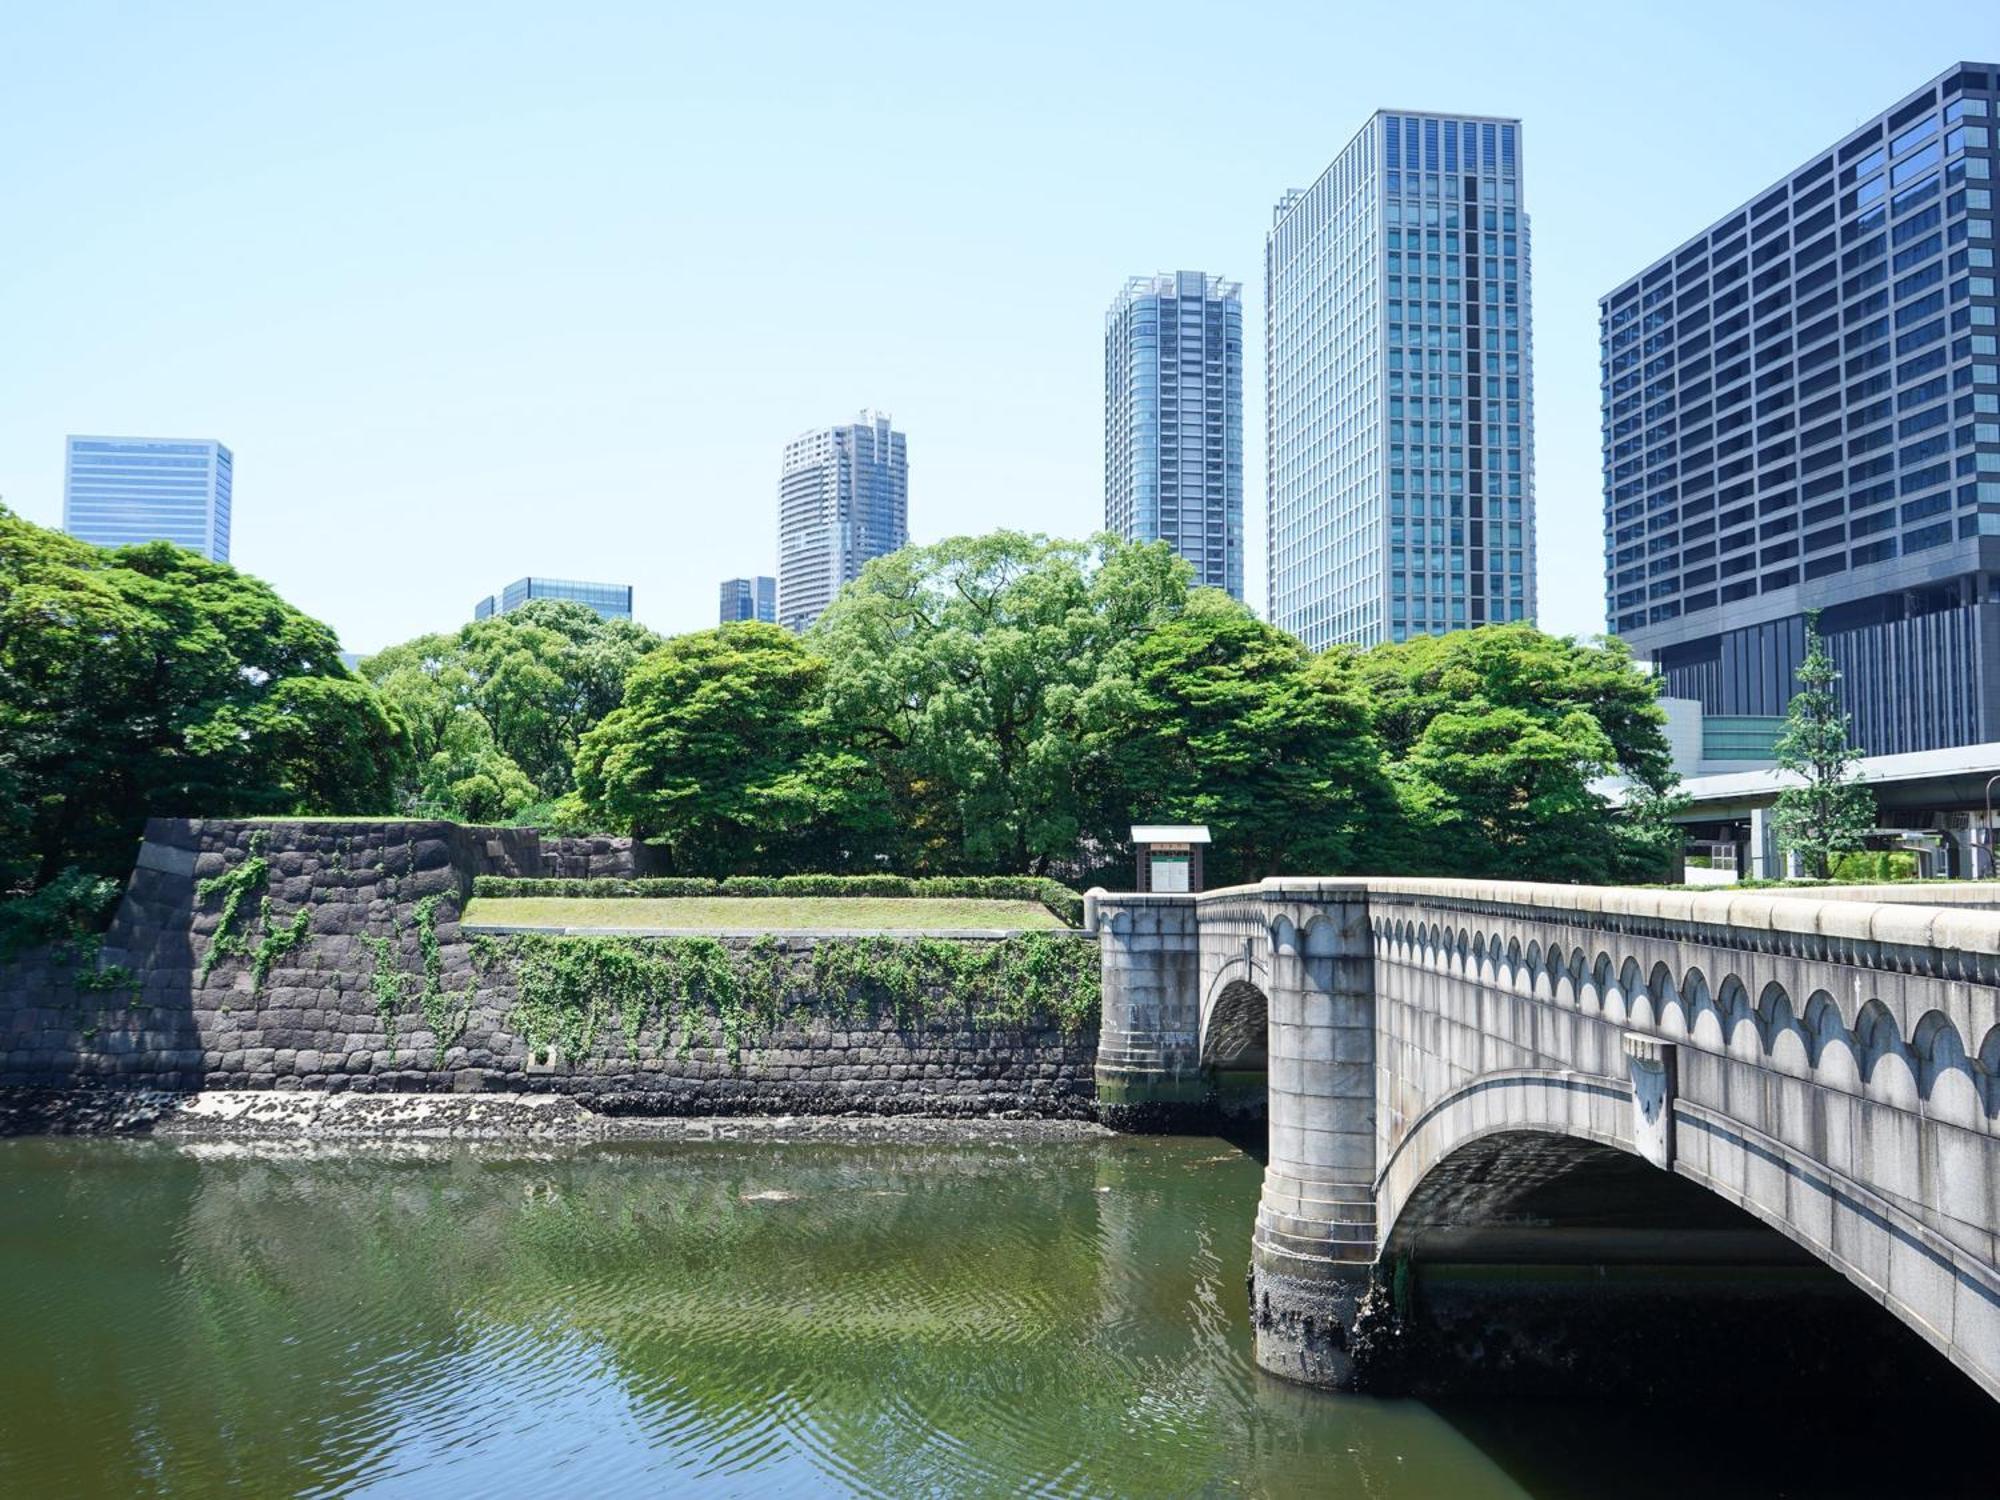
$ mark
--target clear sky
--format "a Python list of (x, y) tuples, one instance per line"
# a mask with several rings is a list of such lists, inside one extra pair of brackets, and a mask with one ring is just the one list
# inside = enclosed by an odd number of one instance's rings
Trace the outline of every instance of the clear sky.
[(233, 558), (365, 650), (467, 620), (474, 600), (526, 572), (633, 583), (640, 618), (665, 631), (710, 625), (721, 577), (774, 570), (777, 461), (788, 436), (878, 406), (907, 431), (916, 540), (1007, 525), (1080, 536), (1102, 520), (1102, 313), (1127, 275), (1184, 266), (1244, 283), (1248, 595), (1263, 602), (1262, 244), (1275, 198), (1311, 181), (1377, 106), (1520, 115), (1532, 222), (1542, 624), (1575, 632), (1603, 625), (1595, 298), (1957, 59), (2000, 58), (2000, 4), (1763, 4), (1089, 5), (536, 4), (114, 5), (0, 0), (0, 498), (34, 520), (59, 523), (63, 436), (71, 432), (219, 438), (237, 455)]

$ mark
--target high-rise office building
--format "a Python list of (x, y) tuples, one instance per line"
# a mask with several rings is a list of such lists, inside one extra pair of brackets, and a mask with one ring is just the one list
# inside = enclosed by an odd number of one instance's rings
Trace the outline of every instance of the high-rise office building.
[(779, 488), (778, 620), (790, 629), (803, 631), (824, 610), (845, 583), (857, 578), (865, 561), (902, 548), (908, 541), (908, 491), (905, 435), (894, 430), (887, 415), (864, 412), (855, 423), (807, 432), (792, 440), (784, 449)]
[(1995, 352), (1994, 116), (2000, 65), (1960, 62), (1607, 294), (1600, 303), (1607, 611), (1611, 628), (1658, 665), (1669, 695), (1699, 700), (1706, 714), (1774, 717), (1786, 711), (1804, 647), (1804, 611), (1819, 609), (1857, 742), (1873, 755), (2000, 740), (2000, 361)]
[(542, 599), (563, 600), (584, 604), (606, 619), (628, 619), (632, 617), (633, 590), (631, 586), (531, 576), (512, 581), (496, 595), (487, 596), (475, 605), (475, 620), (481, 620), (511, 612), (532, 600)]
[(1164, 540), (1193, 565), (1196, 582), (1243, 597), (1242, 430), (1242, 337), (1240, 285), (1195, 270), (1130, 279), (1107, 313), (1105, 331), (1105, 529), (1129, 541)]
[(1529, 218), (1522, 204), (1522, 137), (1517, 120), (1382, 110), (1373, 116), (1311, 187), (1286, 193), (1276, 206), (1266, 248), (1266, 308), (1268, 617), (1316, 649), (1338, 641), (1367, 644), (1536, 615)]
[(70, 436), (66, 445), (63, 530), (74, 537), (99, 545), (116, 546), (164, 539), (222, 563), (229, 560), (233, 456), (228, 448), (215, 441), (87, 436)]
[(777, 580), (769, 576), (758, 576), (753, 578), (730, 578), (721, 583), (719, 593), (719, 623), (751, 621), (775, 623), (777, 616)]

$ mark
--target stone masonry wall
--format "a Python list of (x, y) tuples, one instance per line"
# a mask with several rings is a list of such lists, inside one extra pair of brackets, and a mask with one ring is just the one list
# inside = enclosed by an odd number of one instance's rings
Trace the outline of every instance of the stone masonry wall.
[[(458, 918), (478, 874), (539, 875), (630, 858), (630, 849), (573, 847), (618, 841), (539, 840), (532, 831), (430, 822), (153, 820), (102, 960), (134, 971), (137, 984), (95, 989), (79, 983), (75, 963), (42, 951), (0, 966), (0, 1086), (43, 1089), (99, 1085), (164, 1089), (525, 1090), (574, 1094), (602, 1108), (680, 1113), (829, 1112), (1085, 1115), (1092, 1111), (1095, 1030), (1067, 1038), (1051, 1024), (974, 1028), (946, 1013), (902, 1023), (877, 1007), (846, 1021), (826, 996), (792, 995), (771, 1033), (733, 1058), (720, 1037), (642, 1034), (634, 1051), (614, 1020), (604, 1022), (588, 1057), (571, 1063), (534, 1060), (509, 1018), (517, 999), (512, 967), (504, 958), (480, 964)], [(197, 886), (258, 856), (269, 864), (263, 888), (246, 891), (230, 929), (241, 948), (204, 965), (215, 943), (225, 893), (198, 900)], [(464, 1029), (440, 1054), (423, 1010), (426, 905), (435, 942), (436, 994)], [(379, 948), (396, 980), (393, 1048), (377, 992)], [(306, 936), (289, 948), (283, 940), (299, 912), (306, 912)], [(809, 972), (811, 938), (785, 940)]]

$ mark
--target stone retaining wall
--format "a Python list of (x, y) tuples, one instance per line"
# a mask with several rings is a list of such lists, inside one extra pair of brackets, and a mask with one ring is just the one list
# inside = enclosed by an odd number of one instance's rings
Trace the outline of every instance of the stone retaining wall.
[[(91, 989), (63, 956), (40, 951), (0, 967), (0, 1086), (19, 1088), (303, 1089), (369, 1091), (531, 1091), (569, 1094), (610, 1110), (680, 1113), (809, 1112), (1089, 1114), (1094, 1096), (1095, 1031), (1066, 1037), (1050, 1022), (975, 1027), (936, 996), (920, 1016), (796, 988), (782, 1000), (770, 1032), (731, 1050), (713, 1022), (641, 1032), (635, 1047), (607, 1016), (586, 1056), (574, 1061), (533, 1059), (514, 1023), (518, 981), (505, 957), (476, 963), (472, 934), (460, 932), (459, 914), (479, 874), (542, 875), (631, 858), (629, 840), (542, 841), (531, 830), (465, 827), (443, 822), (272, 822), (154, 820), (102, 957), (136, 976), (132, 984)], [(268, 879), (243, 893), (222, 954), (211, 961), (228, 891), (197, 888), (257, 857), (267, 861)], [(787, 939), (789, 964), (809, 975), (812, 937)], [(425, 994), (449, 1035), (443, 1049), (425, 1011)], [(301, 911), (306, 934), (293, 945), (285, 941)]]

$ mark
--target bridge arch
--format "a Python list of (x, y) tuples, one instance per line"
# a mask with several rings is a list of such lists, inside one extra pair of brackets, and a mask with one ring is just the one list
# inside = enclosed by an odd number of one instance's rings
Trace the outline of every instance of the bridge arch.
[[(1953, 1309), (1984, 1310), (2000, 1328), (2000, 1280), (1916, 1217), (1849, 1177), (1766, 1140), (1721, 1130), (1702, 1152), (1663, 1171), (1642, 1154), (1630, 1128), (1633, 1096), (1613, 1084), (1535, 1069), (1490, 1074), (1458, 1088), (1423, 1112), (1392, 1151), (1381, 1179), (1382, 1261), (1411, 1268), (1418, 1284), (1438, 1280), (1452, 1286), (1438, 1308), (1425, 1308), (1429, 1336), (1470, 1320), (1489, 1331), (1523, 1314), (1488, 1291), (1461, 1296), (1491, 1274), (1468, 1268), (1513, 1265), (1589, 1268), (1643, 1267), (1656, 1276), (1693, 1267), (1712, 1288), (1717, 1266), (1745, 1276), (1765, 1296), (1774, 1276), (1815, 1315), (1827, 1305), (1830, 1277), (1858, 1294), (1830, 1304), (1836, 1317), (1853, 1320), (1869, 1301), (1878, 1305), (1933, 1352), (1981, 1381), (1989, 1374), (1953, 1338)], [(1947, 1287), (1919, 1301), (1884, 1276), (1890, 1256), (1916, 1257)], [(1833, 1234), (1830, 1219), (1799, 1211), (1799, 1192), (1857, 1210), (1863, 1234)], [(1693, 1304), (1670, 1296), (1645, 1316), (1730, 1330), (1735, 1312), (1692, 1318)], [(1937, 1067), (1948, 1087), (1970, 1088), (1971, 1063), (1955, 1086), (1954, 1056), (1944, 1023), (1924, 1028), (1947, 1059)], [(1750, 1185), (1773, 1156), (1793, 1187), (1773, 1200)], [(1704, 1356), (1727, 1362), (1724, 1342)], [(1457, 1361), (1495, 1356), (1461, 1349)], [(1517, 1348), (1506, 1357), (1518, 1363), (1533, 1352)]]

